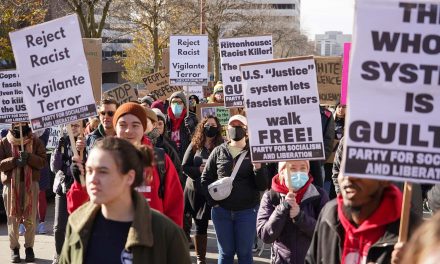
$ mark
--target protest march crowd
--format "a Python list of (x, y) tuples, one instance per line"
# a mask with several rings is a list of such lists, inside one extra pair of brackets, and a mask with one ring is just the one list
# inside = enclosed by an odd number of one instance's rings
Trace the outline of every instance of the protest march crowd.
[[(171, 37), (168, 68), (144, 78), (149, 94), (141, 95), (127, 83), (101, 95), (101, 100), (95, 100), (83, 50), (76, 16), (69, 16), (14, 32), (10, 35), (18, 70), (0, 73), (2, 92), (0, 123), (10, 125), (1, 131), (0, 164), (3, 203), (6, 211), (11, 263), (21, 263), (19, 236), (24, 235), (25, 262), (35, 262), (34, 235), (46, 233), (46, 191), (51, 189), (56, 194), (53, 230), (55, 243), (53, 263), (191, 263), (190, 250), (194, 249), (197, 264), (207, 263), (208, 225), (211, 220), (215, 229), (219, 264), (251, 263), (260, 242), (271, 246), (270, 263), (345, 264), (386, 263), (440, 263), (440, 166), (438, 112), (436, 108), (440, 93), (426, 75), (413, 67), (402, 69), (399, 78), (393, 75), (399, 66), (373, 61), (398, 59), (438, 64), (440, 52), (438, 26), (440, 5), (433, 3), (401, 3), (391, 0), (382, 5), (359, 0), (355, 18), (356, 33), (351, 50), (349, 45), (343, 59), (308, 56), (273, 60), (271, 36), (220, 39), (222, 80), (214, 84), (210, 93), (191, 94), (189, 86), (207, 86), (208, 38), (204, 35)], [(400, 30), (429, 34), (425, 39), (423, 53), (413, 40), (402, 40), (402, 49), (396, 52), (391, 48), (399, 39), (389, 35)], [(65, 86), (54, 81), (66, 77), (66, 71), (78, 82)], [(52, 44), (62, 51), (55, 60), (42, 60), (52, 51)], [(166, 79), (164, 83), (149, 90), (149, 83), (156, 79)], [(35, 42), (33, 35), (41, 32), (53, 35)], [(367, 19), (374, 13), (379, 19), (373, 22)], [(417, 74), (425, 75), (414, 85)], [(35, 48), (41, 48), (39, 55), (33, 54)], [(387, 32), (376, 32), (378, 25)]]

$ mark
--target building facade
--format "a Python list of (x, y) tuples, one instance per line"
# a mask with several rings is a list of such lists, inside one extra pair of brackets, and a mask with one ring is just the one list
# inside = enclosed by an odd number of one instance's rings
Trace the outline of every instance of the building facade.
[(316, 53), (322, 56), (343, 56), (343, 46), (345, 42), (351, 42), (352, 38), (352, 34), (344, 34), (340, 31), (328, 31), (323, 34), (315, 34), (315, 45)]

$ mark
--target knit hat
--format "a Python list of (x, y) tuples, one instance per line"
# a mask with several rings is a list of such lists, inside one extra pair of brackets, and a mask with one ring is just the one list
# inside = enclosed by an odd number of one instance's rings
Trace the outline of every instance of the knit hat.
[(180, 91), (176, 91), (178, 92), (175, 92), (171, 95), (169, 99), (169, 100), (171, 104), (172, 99), (176, 97), (177, 97), (182, 100), (185, 107), (187, 107), (186, 103), (187, 105), (186, 97), (184, 93)]
[(152, 110), (154, 108), (156, 108), (162, 111), (163, 113), (164, 111), (164, 103), (161, 101), (154, 101), (151, 105)]
[(165, 116), (160, 109), (156, 108), (153, 108), (150, 110), (154, 111), (154, 112), (157, 116), (158, 120), (160, 119), (164, 122), (166, 121), (166, 117)]
[[(278, 172), (279, 172), (285, 168), (286, 164), (288, 161), (287, 162), (285, 161), (281, 162), (279, 162), (278, 165)], [(293, 160), (291, 161), (296, 161), (305, 162), (307, 167), (307, 171), (310, 171), (310, 164), (309, 160)]]
[(145, 96), (141, 99), (140, 100), (141, 105), (142, 103), (146, 103), (147, 104), (151, 107), (151, 106), (154, 101), (154, 100), (151, 96), (147, 95)]
[(149, 108), (148, 109), (144, 109), (146, 110), (147, 118), (149, 118), (153, 123), (158, 121), (158, 118), (156, 112)]
[(135, 116), (140, 120), (144, 130), (145, 131), (147, 127), (147, 113), (144, 107), (137, 103), (131, 102), (127, 103), (125, 103), (118, 107), (114, 115), (113, 120), (113, 126), (116, 127), (117, 122), (119, 118), (127, 114), (131, 114)]
[(222, 92), (223, 94), (223, 85), (221, 81), (218, 81), (216, 85), (215, 85), (213, 90), (213, 94), (215, 94), (219, 92)]
[(199, 104), (199, 99), (197, 95), (191, 95), (191, 97), (190, 95), (188, 99), (190, 100), (193, 99), (196, 101), (196, 104)]

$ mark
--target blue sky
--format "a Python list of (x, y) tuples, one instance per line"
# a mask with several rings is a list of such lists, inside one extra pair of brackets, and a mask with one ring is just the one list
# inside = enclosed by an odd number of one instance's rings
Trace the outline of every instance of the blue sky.
[(338, 31), (343, 31), (344, 34), (352, 34), (354, 7), (354, 0), (301, 0), (301, 28), (306, 35), (308, 35), (309, 39), (314, 39), (314, 34), (321, 34), (327, 31), (333, 30)]

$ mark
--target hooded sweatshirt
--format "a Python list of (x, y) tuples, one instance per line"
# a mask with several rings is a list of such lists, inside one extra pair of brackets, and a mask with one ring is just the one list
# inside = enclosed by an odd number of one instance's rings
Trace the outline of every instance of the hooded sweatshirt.
[(337, 199), (338, 207), (338, 214), (342, 225), (345, 231), (344, 243), (341, 261), (342, 264), (358, 264), (363, 263), (367, 256), (369, 249), (373, 245), (384, 235), (387, 225), (399, 219), (401, 215), (402, 194), (396, 186), (391, 185), (384, 190), (382, 200), (375, 212), (358, 227), (354, 226), (345, 215), (342, 208), (343, 204), (342, 196), (340, 194)]

